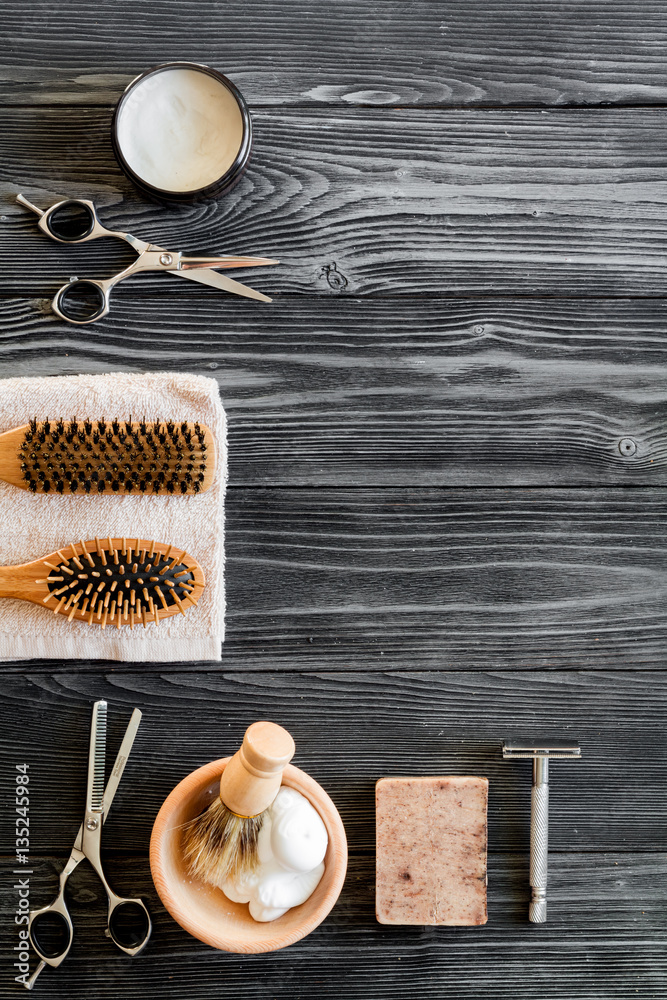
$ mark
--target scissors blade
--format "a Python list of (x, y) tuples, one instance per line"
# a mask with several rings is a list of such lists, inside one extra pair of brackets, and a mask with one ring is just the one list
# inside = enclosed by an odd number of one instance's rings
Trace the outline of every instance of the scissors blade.
[(224, 290), (234, 294), (265, 302), (272, 302), (271, 298), (235, 280), (211, 270), (177, 271), (166, 271), (167, 274), (193, 280), (220, 290)]
[(107, 702), (102, 700), (94, 703), (92, 716), (90, 738), (88, 775), (86, 797), (86, 813), (101, 813), (103, 809), (106, 745), (107, 715)]
[(103, 804), (103, 818), (106, 818), (120, 782), (136, 736), (142, 717), (141, 711), (135, 707), (114, 763), (113, 769), (104, 791)]
[(259, 257), (229, 255), (225, 255), (216, 257), (196, 256), (188, 256), (182, 255), (180, 259), (180, 268), (186, 269), (197, 268), (225, 268), (279, 264), (279, 260)]
[[(127, 727), (120, 747), (115, 760), (111, 775), (104, 791), (103, 823), (105, 821), (123, 774), (124, 769), (130, 754), (142, 717), (141, 711), (135, 707)], [(81, 824), (72, 850), (82, 851), (83, 833), (83, 824)]]

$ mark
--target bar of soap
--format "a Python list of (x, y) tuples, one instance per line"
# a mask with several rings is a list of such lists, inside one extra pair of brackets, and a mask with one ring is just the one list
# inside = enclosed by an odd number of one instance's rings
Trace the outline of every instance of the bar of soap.
[(376, 783), (376, 917), (381, 924), (466, 926), (486, 924), (487, 919), (486, 890), (488, 780), (480, 777), (443, 777), (383, 778)]

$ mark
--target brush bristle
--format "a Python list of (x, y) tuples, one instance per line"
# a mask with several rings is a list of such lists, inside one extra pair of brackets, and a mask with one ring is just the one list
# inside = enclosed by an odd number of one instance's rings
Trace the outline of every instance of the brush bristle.
[(258, 865), (258, 838), (262, 825), (264, 814), (248, 818), (242, 818), (235, 815), (217, 798), (205, 811), (184, 825), (184, 856), (191, 874), (203, 882), (221, 888), (230, 877), (234, 878), (248, 874)]
[(135, 621), (144, 626), (153, 621), (158, 624), (160, 613), (178, 611), (184, 614), (187, 606), (195, 604), (192, 595), (198, 585), (187, 554), (184, 550), (174, 555), (172, 546), (164, 553), (155, 550), (155, 543), (138, 539), (130, 541), (123, 539), (118, 549), (111, 539), (101, 540), (97, 537), (94, 542), (81, 542), (57, 553), (58, 563), (47, 563), (50, 575), (34, 582), (48, 585), (48, 593), (44, 600), (55, 613), (67, 614), (69, 618), (86, 619), (89, 624), (134, 626)]
[(202, 488), (209, 459), (207, 453), (206, 429), (197, 424), (168, 422), (80, 421), (74, 418), (70, 421), (40, 422), (32, 419), (17, 453), (26, 486), (31, 492), (82, 493), (124, 493), (175, 494), (198, 493)]

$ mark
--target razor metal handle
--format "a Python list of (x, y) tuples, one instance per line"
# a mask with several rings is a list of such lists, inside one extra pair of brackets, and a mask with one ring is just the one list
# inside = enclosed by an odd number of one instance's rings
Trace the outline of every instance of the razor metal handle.
[(533, 774), (531, 800), (531, 835), (530, 868), (531, 900), (529, 908), (529, 920), (533, 923), (545, 923), (547, 919), (548, 828), (549, 786), (549, 759), (581, 759), (581, 750), (578, 745), (570, 744), (548, 745), (533, 743), (518, 743), (503, 741), (502, 752), (504, 759), (533, 759)]
[(548, 760), (543, 758), (533, 760), (533, 784), (531, 794), (530, 874), (531, 898), (529, 909), (529, 921), (535, 923), (544, 923), (547, 919), (548, 838), (548, 815), (549, 803)]

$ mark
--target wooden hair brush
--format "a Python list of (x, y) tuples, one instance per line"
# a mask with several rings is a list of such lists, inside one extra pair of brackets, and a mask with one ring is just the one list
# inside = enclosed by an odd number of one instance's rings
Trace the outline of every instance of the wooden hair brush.
[(33, 421), (0, 435), (0, 479), (35, 493), (86, 494), (193, 494), (208, 490), (212, 483), (216, 460), (215, 443), (210, 429), (197, 423), (161, 421), (77, 420), (75, 416), (71, 421)]
[(32, 602), (74, 620), (105, 626), (146, 625), (185, 612), (188, 607), (196, 605), (205, 583), (204, 573), (195, 559), (172, 545), (145, 540), (108, 537), (91, 541), (74, 543), (47, 556), (19, 566), (0, 567), (0, 597), (15, 598)]
[(276, 724), (262, 720), (253, 724), (246, 731), (241, 749), (230, 759), (221, 777), (219, 796), (198, 816), (184, 825), (184, 856), (191, 873), (202, 881), (221, 887), (229, 877), (246, 874), (258, 865), (257, 843), (265, 812), (273, 802), (280, 788), (284, 769), (294, 755), (295, 745), (290, 733)]

